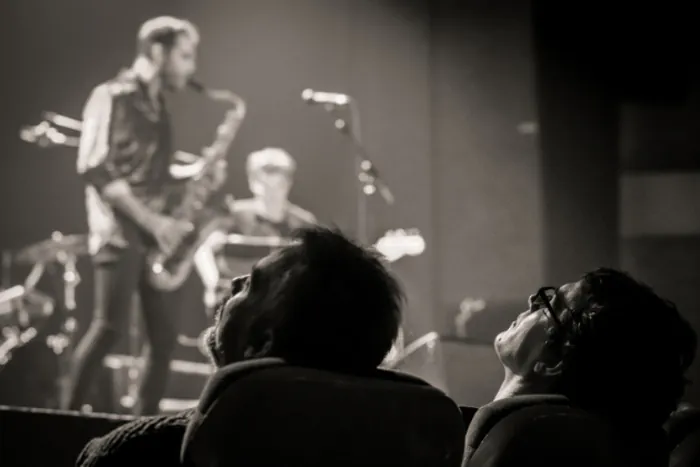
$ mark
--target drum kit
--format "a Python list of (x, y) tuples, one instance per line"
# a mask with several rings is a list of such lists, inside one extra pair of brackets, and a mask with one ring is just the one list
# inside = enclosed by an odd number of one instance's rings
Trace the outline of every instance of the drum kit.
[[(57, 354), (63, 354), (70, 345), (77, 323), (72, 315), (76, 308), (76, 290), (81, 281), (77, 266), (78, 259), (88, 255), (88, 236), (84, 234), (65, 235), (57, 231), (48, 239), (32, 244), (17, 251), (3, 253), (3, 284), (0, 288), (0, 370), (9, 361), (15, 351), (43, 334), (49, 324), (49, 318), (59, 315), (58, 320), (64, 319), (59, 333), (46, 336), (47, 343)], [(272, 248), (290, 244), (290, 240), (278, 238), (258, 237), (233, 234), (228, 236), (227, 243), (232, 245), (257, 247), (264, 246)], [(59, 272), (61, 288), (53, 294), (48, 294), (38, 289), (38, 283), (48, 273)], [(11, 285), (11, 271), (17, 267), (29, 268), (30, 272), (20, 285)], [(228, 288), (229, 279), (222, 280), (221, 293)], [(182, 337), (179, 341), (197, 345), (191, 341)], [(58, 304), (54, 297), (59, 295), (63, 298)]]
[[(76, 291), (82, 280), (77, 267), (79, 259), (88, 256), (88, 236), (84, 234), (65, 235), (55, 231), (50, 238), (30, 245), (16, 251), (3, 253), (2, 284), (0, 291), (0, 384), (7, 391), (10, 382), (19, 387), (18, 375), (41, 372), (38, 367), (49, 365), (52, 375), (44, 375), (45, 380), (52, 379), (52, 387), (48, 394), (37, 395), (28, 402), (20, 402), (21, 405), (55, 406), (68, 385), (72, 352), (77, 342)], [(109, 355), (104, 362), (105, 367), (122, 374), (124, 395), (119, 402), (123, 409), (128, 409), (134, 399), (142, 361), (140, 357), (143, 341), (138, 323), (138, 308), (126, 311), (131, 317), (127, 334), (129, 355)], [(234, 246), (253, 247), (277, 247), (291, 243), (289, 240), (231, 235), (226, 242)], [(170, 366), (174, 372), (197, 376), (211, 374), (211, 365), (194, 361), (174, 360)], [(200, 337), (178, 336), (178, 344), (205, 354)], [(230, 290), (230, 279), (221, 279), (220, 299)], [(29, 270), (23, 281), (12, 281), (14, 273)], [(50, 287), (50, 293), (39, 289)]]
[[(3, 397), (33, 403), (32, 395), (41, 391), (34, 386), (58, 385), (36, 399), (42, 402), (49, 398), (56, 399), (59, 388), (65, 384), (77, 323), (73, 313), (77, 309), (75, 291), (81, 280), (77, 266), (78, 258), (88, 253), (87, 237), (83, 235), (64, 235), (60, 232), (54, 232), (49, 239), (33, 244), (14, 252), (5, 251), (2, 255), (2, 284), (0, 288), (0, 374), (3, 391), (10, 391), (9, 382), (17, 388)], [(20, 270), (28, 273), (20, 283), (13, 281), (13, 274)], [(31, 390), (23, 388), (20, 380), (32, 379)], [(31, 371), (26, 368), (27, 364), (32, 366)], [(51, 293), (44, 291), (47, 286)]]
[[(3, 286), (0, 290), (0, 371), (15, 351), (37, 338), (45, 338), (45, 344), (57, 355), (64, 355), (72, 349), (77, 323), (73, 313), (76, 309), (76, 289), (82, 281), (77, 266), (78, 259), (88, 254), (88, 239), (86, 234), (65, 235), (57, 231), (48, 239), (30, 245), (15, 252), (4, 252), (3, 257)], [(422, 253), (425, 247), (422, 237), (415, 231), (389, 231), (375, 245), (391, 262), (405, 255), (417, 255)], [(276, 237), (264, 237), (229, 234), (226, 238), (226, 244), (234, 246), (277, 248), (291, 244), (292, 240)], [(58, 275), (60, 287), (54, 294), (48, 294), (38, 289), (37, 285), (48, 271), (54, 278)], [(30, 271), (22, 284), (11, 286), (11, 271), (15, 266), (28, 267)], [(222, 280), (219, 292), (222, 296), (228, 291), (230, 282), (229, 274), (223, 274), (226, 279)], [(180, 336), (179, 343), (188, 346), (197, 346), (199, 340)], [(62, 296), (59, 304), (54, 296)]]
[[(77, 267), (78, 258), (88, 253), (87, 235), (65, 235), (55, 231), (49, 239), (28, 246), (15, 253), (5, 252), (3, 256), (3, 289), (0, 294), (0, 368), (9, 361), (13, 352), (38, 336), (55, 320), (49, 319), (58, 315), (66, 315), (58, 333), (46, 336), (47, 344), (58, 354), (62, 354), (69, 345), (71, 335), (75, 329), (76, 324), (74, 319), (68, 316), (76, 308), (75, 291), (81, 280)], [(47, 272), (60, 272), (61, 291), (57, 295), (62, 295), (62, 303), (57, 304), (54, 298), (38, 289), (37, 285)], [(30, 267), (30, 271), (21, 285), (9, 286), (12, 268), (16, 266)]]

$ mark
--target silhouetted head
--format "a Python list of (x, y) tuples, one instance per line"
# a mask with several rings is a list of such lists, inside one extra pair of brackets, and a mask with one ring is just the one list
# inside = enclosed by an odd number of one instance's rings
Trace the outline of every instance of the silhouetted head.
[(321, 227), (300, 229), (295, 236), (296, 243), (267, 256), (255, 265), (250, 274), (233, 280), (230, 294), (220, 305), (216, 314), (216, 324), (208, 332), (208, 347), (216, 365), (223, 365), (250, 358), (265, 357), (280, 357), (292, 364), (339, 371), (365, 371), (378, 367), (391, 347), (400, 326), (403, 295), (398, 282), (388, 270), (377, 252), (354, 243), (337, 231)]

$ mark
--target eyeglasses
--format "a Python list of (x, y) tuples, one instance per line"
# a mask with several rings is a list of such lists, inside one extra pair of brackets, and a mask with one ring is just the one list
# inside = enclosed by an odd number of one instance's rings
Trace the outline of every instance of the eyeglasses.
[(534, 304), (542, 308), (553, 322), (558, 331), (563, 328), (561, 321), (559, 318), (552, 305), (553, 300), (558, 296), (558, 288), (548, 286), (546, 287), (542, 287), (535, 293), (533, 303)]

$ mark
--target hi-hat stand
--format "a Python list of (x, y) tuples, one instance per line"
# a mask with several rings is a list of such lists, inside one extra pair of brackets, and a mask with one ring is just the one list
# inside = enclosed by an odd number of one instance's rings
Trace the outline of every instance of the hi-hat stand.
[[(85, 248), (82, 236), (65, 236), (60, 232), (54, 232), (50, 239), (28, 246), (17, 253), (3, 252), (2, 259), (2, 281), (5, 295), (12, 295), (8, 313), (12, 313), (13, 323), (2, 328), (4, 338), (0, 347), (0, 367), (7, 363), (15, 351), (38, 338), (56, 356), (58, 365), (56, 378), (57, 400), (64, 395), (68, 384), (75, 332), (77, 328), (77, 322), (74, 315), (76, 308), (75, 291), (81, 280), (77, 267), (78, 257)], [(12, 286), (11, 270), (14, 264), (30, 266), (30, 271), (21, 285)], [(49, 278), (53, 292), (51, 296), (41, 292), (37, 287), (44, 276)]]
[[(59, 309), (60, 321), (58, 332), (47, 336), (47, 344), (59, 358), (59, 376), (58, 383), (61, 401), (66, 396), (71, 386), (71, 367), (75, 342), (75, 334), (77, 330), (77, 323), (75, 312), (77, 308), (75, 291), (81, 280), (77, 267), (77, 255), (69, 250), (57, 251), (56, 258), (56, 263), (52, 264), (53, 268), (59, 265), (59, 271), (52, 278), (56, 287), (63, 288), (62, 305)], [(62, 233), (57, 231), (52, 234), (52, 240), (60, 243), (64, 237)]]

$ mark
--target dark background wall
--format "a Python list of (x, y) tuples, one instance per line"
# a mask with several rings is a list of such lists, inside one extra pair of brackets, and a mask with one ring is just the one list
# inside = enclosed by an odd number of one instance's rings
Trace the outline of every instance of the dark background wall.
[(465, 297), (482, 298), (495, 303), (516, 303), (522, 308), (524, 300), (542, 280), (542, 230), (543, 214), (540, 189), (541, 166), (536, 129), (535, 77), (528, 2), (505, 1), (489, 2), (462, 2), (443, 0), (433, 2), (431, 79), (433, 103), (432, 121), (434, 186), (435, 190), (434, 218), (439, 240), (435, 245), (439, 252), (438, 280), (442, 331), (451, 328), (459, 304)]
[[(605, 12), (591, 7), (585, 11), (567, 10), (547, 2), (536, 1), (533, 15), (536, 32), (537, 90), (540, 127), (545, 218), (545, 280), (559, 284), (565, 277), (601, 264), (617, 265), (650, 284), (661, 294), (676, 302), (682, 314), (700, 331), (698, 281), (700, 270), (698, 259), (700, 226), (698, 195), (700, 188), (697, 125), (699, 84), (697, 62), (693, 57), (694, 32), (689, 24), (688, 9), (648, 7), (640, 6), (632, 11)], [(686, 394), (687, 400), (700, 402), (700, 367), (696, 361), (688, 376), (697, 383), (690, 386)], [(645, 346), (661, 345), (652, 339)]]

